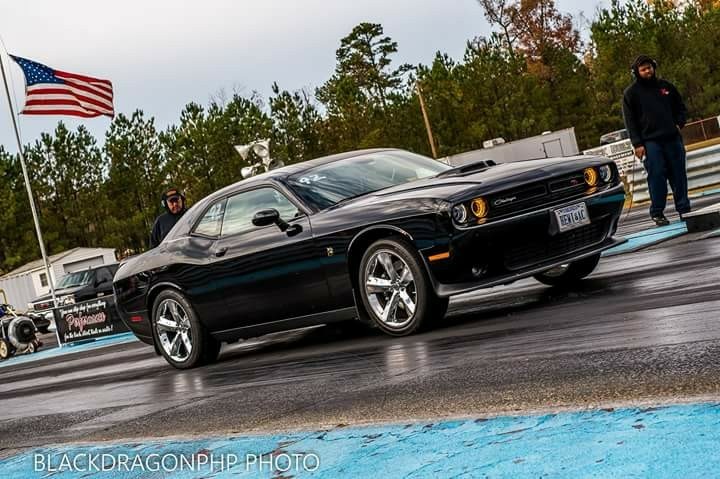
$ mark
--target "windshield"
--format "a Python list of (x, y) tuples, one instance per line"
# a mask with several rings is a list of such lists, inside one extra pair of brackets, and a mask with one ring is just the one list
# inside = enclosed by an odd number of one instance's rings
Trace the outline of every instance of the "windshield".
[(93, 271), (86, 270), (69, 274), (63, 277), (56, 286), (57, 289), (67, 288), (85, 285), (90, 283), (93, 278)]
[(290, 187), (306, 202), (321, 210), (332, 206), (342, 201), (405, 183), (434, 176), (452, 167), (427, 157), (403, 151), (383, 151), (337, 161), (313, 168), (292, 176), (288, 180)]

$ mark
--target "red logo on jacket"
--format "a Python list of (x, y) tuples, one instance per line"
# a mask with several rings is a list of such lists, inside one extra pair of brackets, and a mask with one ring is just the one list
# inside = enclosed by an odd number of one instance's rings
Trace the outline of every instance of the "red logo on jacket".
[(670, 92), (669, 90), (665, 88), (661, 88), (660, 91), (661, 95), (666, 96), (670, 94)]

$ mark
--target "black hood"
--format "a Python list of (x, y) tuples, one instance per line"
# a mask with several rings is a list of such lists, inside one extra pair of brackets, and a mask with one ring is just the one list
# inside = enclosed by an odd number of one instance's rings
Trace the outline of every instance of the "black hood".
[(469, 191), (481, 192), (484, 194), (512, 187), (516, 185), (537, 181), (573, 172), (588, 166), (598, 166), (609, 163), (608, 158), (579, 155), (574, 157), (552, 158), (504, 163), (487, 168), (480, 167), (476, 170), (459, 171), (457, 175), (441, 175), (413, 181), (367, 194), (340, 205), (339, 208), (357, 208), (389, 201), (407, 200), (411, 198), (442, 198), (450, 200), (461, 197)]

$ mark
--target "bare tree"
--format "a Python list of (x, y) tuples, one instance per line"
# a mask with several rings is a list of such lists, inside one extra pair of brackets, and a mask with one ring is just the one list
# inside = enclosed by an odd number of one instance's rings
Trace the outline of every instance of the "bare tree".
[(518, 5), (516, 1), (502, 0), (478, 0), (478, 2), (484, 10), (486, 19), (490, 22), (491, 26), (497, 27), (500, 31), (499, 33), (511, 54), (514, 53), (516, 42), (518, 38), (517, 30), (515, 24), (518, 13)]

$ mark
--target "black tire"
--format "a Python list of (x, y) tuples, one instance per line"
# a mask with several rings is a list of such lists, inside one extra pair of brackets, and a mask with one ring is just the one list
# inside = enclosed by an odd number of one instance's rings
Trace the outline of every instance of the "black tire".
[(556, 286), (569, 287), (591, 274), (596, 269), (601, 257), (601, 253), (573, 262), (563, 268), (557, 268), (535, 275), (535, 279), (544, 284), (551, 286)]
[[(394, 336), (406, 336), (420, 331), (429, 327), (442, 319), (447, 309), (448, 300), (439, 298), (435, 294), (424, 266), (416, 250), (406, 242), (399, 238), (389, 238), (376, 241), (364, 253), (357, 272), (358, 284), (358, 295), (361, 299), (365, 312), (376, 326), (385, 333)], [(406, 265), (412, 275), (412, 288), (407, 289), (398, 285), (392, 287), (402, 288), (401, 292), (414, 301), (414, 310), (411, 314), (403, 299), (398, 301), (395, 310), (402, 309), (403, 320), (395, 323), (384, 319), (375, 310), (388, 306), (388, 302), (382, 303), (382, 294), (369, 292), (366, 286), (366, 280), (378, 265), (377, 259), (379, 254), (389, 253), (389, 257), (395, 259), (391, 264), (400, 266), (403, 273)], [(395, 293), (389, 292), (390, 298), (395, 298)], [(380, 271), (388, 271), (385, 267)]]
[[(157, 347), (167, 362), (177, 369), (188, 369), (211, 363), (217, 360), (221, 347), (221, 342), (212, 337), (199, 319), (191, 304), (183, 294), (175, 290), (164, 290), (158, 294), (153, 305), (152, 323), (153, 331), (153, 337)], [(191, 351), (183, 358), (173, 358), (164, 345), (159, 331), (157, 322), (161, 314), (160, 308), (165, 306), (166, 302), (171, 305), (173, 301), (182, 308), (188, 322), (187, 331), (191, 340)], [(187, 352), (187, 348), (183, 344), (182, 348)]]

